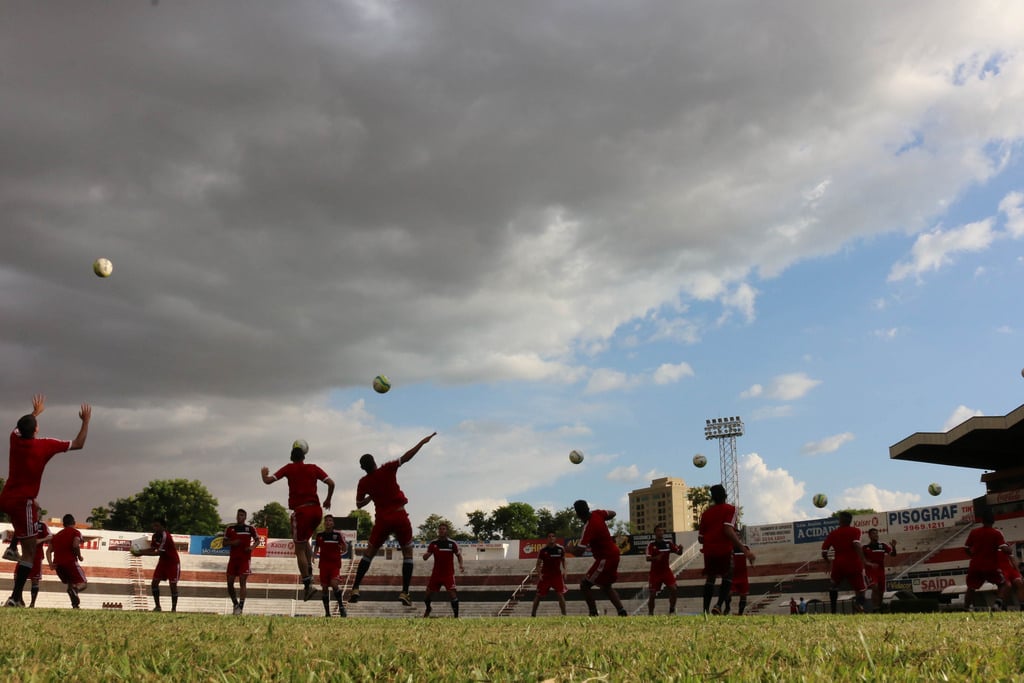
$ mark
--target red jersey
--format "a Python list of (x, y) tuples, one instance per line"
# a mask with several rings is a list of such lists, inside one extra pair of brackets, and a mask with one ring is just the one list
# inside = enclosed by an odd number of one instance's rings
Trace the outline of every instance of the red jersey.
[(748, 564), (744, 551), (733, 551), (733, 579), (735, 583), (743, 583), (745, 586), (749, 579)]
[(681, 554), (683, 549), (668, 538), (663, 538), (661, 541), (655, 540), (649, 543), (646, 550), (646, 557), (650, 558), (650, 571), (652, 574), (670, 570), (671, 553)]
[(170, 533), (166, 531), (155, 532), (150, 540), (151, 548), (158, 550), (159, 563), (180, 563), (179, 554), (172, 537)]
[(392, 460), (381, 465), (374, 471), (363, 476), (357, 484), (356, 501), (363, 500), (367, 495), (371, 498), (377, 511), (393, 509), (407, 504), (408, 500), (397, 483), (397, 471), (401, 464), (401, 460)]
[(580, 545), (589, 547), (594, 558), (599, 559), (619, 556), (620, 552), (605, 522), (612, 517), (607, 510), (597, 509), (592, 511), (589, 520), (585, 523), (581, 536)]
[(890, 545), (883, 542), (869, 543), (862, 547), (867, 560), (877, 565), (879, 569), (883, 568), (886, 556), (894, 555), (895, 551)]
[(460, 551), (456, 542), (450, 539), (441, 539), (439, 538), (430, 543), (427, 552), (431, 554), (434, 559), (434, 563), (432, 572), (432, 576), (443, 577), (450, 577), (454, 576), (455, 557), (460, 555)]
[(38, 496), (43, 472), (47, 463), (54, 455), (68, 451), (71, 445), (70, 441), (47, 438), (22, 438), (16, 428), (10, 436), (9, 475), (0, 494), (2, 498), (34, 499)]
[(834, 548), (835, 552), (834, 565), (846, 568), (863, 568), (863, 564), (856, 549), (860, 544), (862, 533), (859, 528), (851, 526), (839, 526), (831, 531), (822, 544), (822, 550), (826, 551), (830, 548)]
[(1002, 532), (993, 527), (982, 526), (974, 529), (970, 532), (965, 542), (965, 548), (970, 551), (969, 570), (985, 572), (998, 570), (998, 556), (1001, 552), (1000, 547), (1006, 544)]
[(724, 528), (728, 526), (735, 529), (737, 521), (737, 511), (734, 505), (726, 503), (718, 503), (708, 507), (701, 516), (699, 527), (699, 534), (703, 547), (703, 551), (706, 555), (717, 556), (730, 556), (734, 549), (733, 543), (725, 533)]
[(82, 535), (78, 529), (74, 527), (65, 527), (60, 531), (54, 535), (50, 543), (53, 549), (53, 561), (56, 566), (72, 564), (78, 561), (79, 557), (74, 545), (75, 538), (81, 543)]
[(323, 531), (317, 534), (315, 538), (316, 548), (320, 556), (320, 566), (329, 565), (333, 567), (340, 567), (342, 557), (347, 546), (346, 539), (343, 533), (337, 530), (330, 531), (332, 532)]
[(540, 574), (542, 578), (554, 578), (562, 575), (563, 562), (565, 557), (565, 550), (563, 546), (557, 544), (553, 546), (546, 545), (538, 552), (538, 559), (541, 564)]
[(319, 506), (320, 502), (317, 492), (317, 482), (326, 480), (328, 476), (319, 466), (302, 462), (290, 462), (278, 470), (274, 475), (275, 479), (287, 478), (289, 491), (288, 508), (294, 510), (301, 506), (311, 504)]
[(1013, 556), (1001, 551), (997, 555), (999, 568), (1005, 578), (1011, 583), (1022, 578), (1021, 573), (1015, 563)]
[(256, 547), (259, 543), (259, 536), (256, 528), (246, 523), (241, 523), (228, 526), (225, 531), (225, 540), (233, 540), (248, 536), (249, 538), (242, 542), (229, 546), (230, 558), (240, 558), (249, 556), (252, 548)]

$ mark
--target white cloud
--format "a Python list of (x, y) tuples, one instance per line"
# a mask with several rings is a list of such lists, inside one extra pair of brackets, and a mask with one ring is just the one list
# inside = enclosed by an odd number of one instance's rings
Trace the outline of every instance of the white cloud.
[(895, 339), (899, 333), (899, 328), (894, 327), (892, 328), (875, 330), (873, 333), (874, 336), (885, 341), (889, 341)]
[(845, 432), (826, 437), (817, 441), (809, 442), (803, 445), (800, 452), (809, 455), (816, 455), (835, 452), (845, 444), (855, 439), (853, 432)]
[(741, 480), (740, 502), (743, 512), (743, 523), (753, 525), (775, 523), (809, 518), (806, 512), (797, 506), (797, 502), (804, 496), (805, 484), (794, 479), (786, 470), (781, 468), (769, 469), (763, 459), (755, 452), (740, 458)]
[(606, 480), (625, 482), (634, 481), (640, 478), (639, 468), (635, 465), (624, 466), (612, 469), (606, 476)]
[(755, 409), (751, 415), (752, 419), (758, 420), (767, 419), (774, 419), (788, 417), (792, 416), (794, 412), (792, 405), (788, 404), (779, 405), (766, 406)]
[(804, 371), (776, 376), (769, 384), (763, 395), (768, 398), (785, 401), (792, 401), (803, 397), (811, 390), (822, 383), (821, 380), (811, 379)]
[(983, 411), (969, 408), (963, 405), (959, 405), (947, 419), (940, 430), (945, 432), (959, 425), (971, 417), (984, 415)]
[(871, 509), (877, 511), (897, 510), (914, 506), (922, 497), (918, 494), (881, 489), (873, 484), (865, 484), (860, 486), (846, 488), (831, 502), (833, 509)]
[(599, 368), (592, 373), (583, 392), (589, 394), (594, 394), (618, 390), (628, 389), (636, 386), (640, 383), (638, 378), (623, 372), (606, 368)]
[(652, 378), (655, 384), (661, 385), (674, 383), (684, 378), (694, 376), (694, 372), (691, 366), (687, 362), (683, 362), (676, 364), (662, 364), (654, 373)]
[(999, 205), (999, 210), (1006, 215), (1005, 228), (1012, 238), (1019, 238), (1024, 237), (1024, 193), (1020, 192), (1009, 192), (1001, 201)]
[(754, 384), (739, 395), (743, 398), (753, 398), (762, 395), (764, 389), (761, 384)]
[(946, 231), (938, 229), (919, 235), (912, 248), (909, 260), (898, 263), (893, 266), (888, 277), (889, 282), (900, 281), (911, 275), (919, 277), (926, 272), (934, 271), (952, 263), (952, 255), (964, 252), (977, 252), (988, 248), (998, 235), (993, 229), (994, 222), (992, 218), (974, 222)]
[(747, 322), (752, 322), (755, 318), (755, 304), (758, 291), (745, 282), (742, 282), (737, 285), (733, 291), (723, 295), (721, 299), (722, 304), (728, 309), (739, 311)]

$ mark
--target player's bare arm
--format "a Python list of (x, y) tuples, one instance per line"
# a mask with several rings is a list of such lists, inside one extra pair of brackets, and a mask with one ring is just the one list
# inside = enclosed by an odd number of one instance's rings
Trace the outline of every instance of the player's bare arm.
[(69, 446), (69, 450), (78, 450), (83, 448), (85, 444), (88, 432), (89, 423), (91, 418), (91, 405), (83, 403), (80, 408), (79, 416), (82, 423), (79, 432)]
[(368, 505), (372, 501), (372, 497), (369, 495), (364, 495), (362, 499), (357, 499), (356, 504), (358, 509), (361, 509)]
[(328, 488), (327, 494), (324, 500), (323, 504), (323, 508), (329, 510), (331, 506), (332, 497), (335, 489), (335, 482), (329, 477), (323, 480)]
[(264, 483), (269, 485), (276, 481), (276, 477), (270, 475), (268, 467), (265, 466), (261, 468), (261, 476)]
[(404, 464), (413, 458), (425, 444), (429, 442), (438, 433), (433, 431), (433, 433), (424, 438), (416, 445), (408, 451), (400, 458), (400, 462)]

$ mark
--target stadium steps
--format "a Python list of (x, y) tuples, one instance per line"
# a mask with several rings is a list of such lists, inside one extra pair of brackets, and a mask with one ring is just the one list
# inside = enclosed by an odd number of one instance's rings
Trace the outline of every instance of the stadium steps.
[(791, 592), (793, 586), (793, 582), (804, 579), (808, 576), (809, 572), (807, 571), (812, 564), (818, 560), (813, 559), (807, 561), (796, 570), (793, 574), (774, 584), (768, 591), (747, 607), (745, 614), (754, 615), (766, 610), (770, 606), (776, 604), (784, 594)]
[(131, 601), (131, 610), (144, 611), (149, 609), (149, 601), (148, 582), (145, 576), (143, 558), (126, 552), (130, 574)]
[[(698, 544), (692, 544), (686, 548), (680, 556), (676, 558), (670, 566), (674, 574), (677, 578), (695, 559), (701, 555), (701, 546)], [(631, 600), (638, 602), (632, 609), (626, 608), (632, 616), (636, 616), (643, 613), (647, 607), (647, 602), (650, 594), (649, 587), (645, 586), (635, 593)], [(644, 560), (646, 564), (646, 556)]]

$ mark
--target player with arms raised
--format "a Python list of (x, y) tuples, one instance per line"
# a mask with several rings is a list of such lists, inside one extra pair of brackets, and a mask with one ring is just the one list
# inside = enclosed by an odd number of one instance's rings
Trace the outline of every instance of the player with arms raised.
[(389, 461), (378, 467), (372, 454), (364, 454), (359, 461), (360, 466), (366, 473), (358, 482), (356, 496), (357, 508), (362, 509), (373, 501), (375, 508), (375, 519), (367, 546), (358, 566), (349, 601), (355, 604), (359, 599), (359, 587), (377, 552), (390, 535), (394, 534), (403, 554), (402, 577), (402, 590), (398, 598), (407, 608), (412, 606), (409, 590), (414, 569), (412, 526), (405, 506), (409, 501), (397, 483), (397, 472), (399, 467), (408, 462), (435, 436), (435, 432), (421, 440), (398, 459)]
[(677, 545), (674, 541), (665, 537), (665, 526), (658, 524), (654, 530), (654, 539), (648, 545), (646, 549), (646, 560), (650, 565), (648, 588), (648, 614), (653, 617), (656, 593), (664, 586), (668, 589), (669, 599), (669, 615), (675, 614), (677, 598), (677, 581), (670, 564), (672, 554), (681, 555), (683, 551), (681, 546)]

